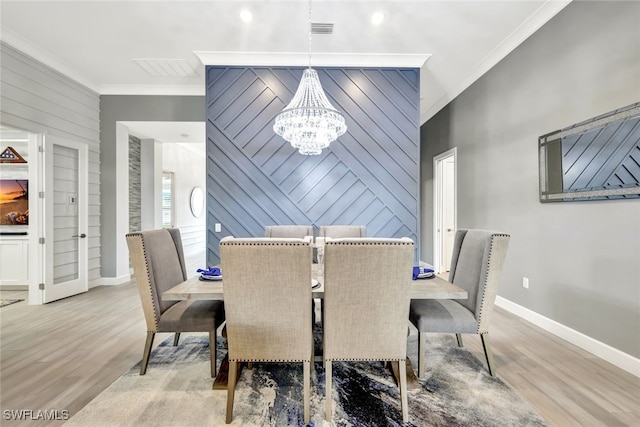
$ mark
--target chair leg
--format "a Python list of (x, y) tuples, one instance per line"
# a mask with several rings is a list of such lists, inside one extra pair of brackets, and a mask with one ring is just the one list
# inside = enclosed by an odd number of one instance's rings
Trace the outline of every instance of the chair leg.
[(456, 333), (456, 336), (458, 347), (464, 347), (462, 339), (462, 335), (458, 333)]
[(304, 379), (303, 377), (304, 391), (304, 423), (308, 425), (310, 421), (310, 381), (311, 371), (310, 367), (311, 365), (311, 361), (303, 361), (303, 373)]
[(326, 398), (325, 407), (325, 420), (329, 423), (331, 423), (332, 415), (332, 360), (325, 360), (325, 394)]
[(480, 335), (487, 363), (488, 370), (491, 376), (495, 376), (495, 371), (492, 352), (491, 353), (489, 342), (488, 333), (481, 333)]
[(408, 423), (408, 407), (407, 384), (406, 360), (402, 360), (398, 362), (393, 362), (399, 364), (399, 387), (401, 402), (401, 406), (403, 423)]
[(425, 353), (426, 349), (426, 333), (419, 332), (418, 344), (418, 374), (419, 378), (423, 378), (425, 374), (426, 366), (426, 357)]
[(179, 342), (180, 334), (180, 332), (176, 332), (174, 336), (173, 346), (177, 346)]
[(143, 356), (141, 364), (140, 375), (145, 375), (146, 373), (148, 363), (150, 355), (151, 350), (155, 336), (155, 332), (148, 331), (144, 349)]
[(228, 393), (227, 401), (226, 416), (226, 424), (232, 423), (233, 415), (233, 411), (234, 397), (235, 387), (237, 379), (237, 370), (239, 362), (235, 361), (229, 361), (229, 368), (227, 389)]
[(209, 331), (210, 356), (211, 372), (211, 378), (215, 378), (217, 374), (216, 365), (217, 367), (217, 347), (216, 342), (217, 334), (215, 328), (213, 331)]

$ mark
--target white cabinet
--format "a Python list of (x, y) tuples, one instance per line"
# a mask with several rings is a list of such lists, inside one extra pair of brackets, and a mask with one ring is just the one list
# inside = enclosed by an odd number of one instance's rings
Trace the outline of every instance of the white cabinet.
[(29, 246), (28, 237), (20, 238), (15, 238), (7, 236), (0, 236), (0, 287), (7, 286), (28, 286), (28, 265), (29, 253), (28, 248)]

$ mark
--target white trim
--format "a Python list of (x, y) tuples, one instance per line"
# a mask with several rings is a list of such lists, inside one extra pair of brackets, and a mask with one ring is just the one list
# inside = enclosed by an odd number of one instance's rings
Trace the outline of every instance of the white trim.
[(471, 70), (462, 81), (449, 90), (427, 108), (426, 111), (422, 111), (419, 122), (424, 123), (438, 112), (505, 57), (569, 4), (573, 0), (548, 0), (543, 4), (477, 64)]
[(39, 305), (43, 304), (43, 297), (44, 291), (39, 289), (39, 283), (44, 283), (44, 245), (39, 244), (39, 237), (44, 237), (44, 199), (39, 197), (39, 193), (44, 189), (43, 183), (45, 178), (44, 169), (44, 159), (43, 154), (40, 150), (40, 147), (44, 148), (44, 135), (41, 133), (29, 133), (29, 176), (31, 188), (35, 190), (30, 198), (30, 215), (33, 220), (29, 226), (29, 274), (28, 299), (29, 305)]
[(118, 285), (129, 282), (131, 279), (131, 274), (126, 274), (116, 277), (103, 277), (99, 279), (96, 279), (90, 282), (90, 287), (101, 286), (99, 285), (108, 286), (113, 286)]
[(99, 86), (82, 74), (59, 58), (44, 50), (10, 29), (3, 25), (0, 39), (14, 48), (55, 70), (56, 71), (93, 91), (99, 93)]
[(205, 96), (205, 86), (204, 82), (200, 85), (101, 85), (99, 92), (102, 95), (153, 95), (176, 96)]
[[(319, 67), (395, 67), (422, 68), (432, 54), (370, 54), (348, 53), (314, 53), (312, 59), (312, 66)], [(287, 52), (283, 53), (271, 52), (242, 52), (220, 51), (193, 51), (203, 65), (232, 66), (307, 66), (309, 62), (308, 53), (300, 52)], [(99, 90), (100, 95), (164, 95), (205, 96), (205, 81), (200, 85), (100, 85)]]
[[(322, 53), (314, 52), (311, 59), (311, 66), (316, 67), (400, 67), (421, 68), (432, 54), (391, 54), (333, 53)], [(204, 65), (239, 66), (309, 66), (309, 52), (242, 52), (220, 51), (193, 51)]]
[(497, 295), (495, 305), (504, 309), (526, 320), (552, 334), (557, 336), (606, 361), (640, 378), (640, 359), (619, 350), (568, 327)]

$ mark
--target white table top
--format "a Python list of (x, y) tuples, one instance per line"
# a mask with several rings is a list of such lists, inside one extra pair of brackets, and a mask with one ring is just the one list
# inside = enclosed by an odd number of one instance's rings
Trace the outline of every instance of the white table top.
[[(163, 293), (163, 299), (168, 300), (224, 300), (223, 281), (203, 281), (199, 280), (199, 276), (195, 276), (179, 284)], [(467, 292), (455, 285), (439, 277), (435, 277), (431, 279), (423, 279), (411, 281), (411, 299), (463, 299), (467, 298)], [(313, 298), (324, 298), (324, 290), (321, 285), (320, 287), (312, 291)]]

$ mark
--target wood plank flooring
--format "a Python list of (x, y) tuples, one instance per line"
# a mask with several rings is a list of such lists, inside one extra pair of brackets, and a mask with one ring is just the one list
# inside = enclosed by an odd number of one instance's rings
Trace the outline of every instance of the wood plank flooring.
[[(56, 426), (64, 424), (62, 420), (47, 421), (17, 422), (4, 419), (4, 410), (67, 410), (72, 415), (89, 402), (123, 373), (140, 360), (145, 337), (145, 324), (136, 288), (132, 282), (120, 286), (95, 288), (86, 293), (42, 306), (28, 306), (26, 301), (0, 308), (0, 424), (4, 426)], [(527, 401), (553, 426), (640, 426), (640, 379), (556, 337), (500, 308), (495, 308), (490, 335), (498, 376)], [(464, 344), (484, 362), (479, 336), (464, 335)], [(28, 293), (17, 291), (0, 291), (1, 298), (26, 298)], [(165, 339), (169, 334), (158, 334), (156, 344)]]

